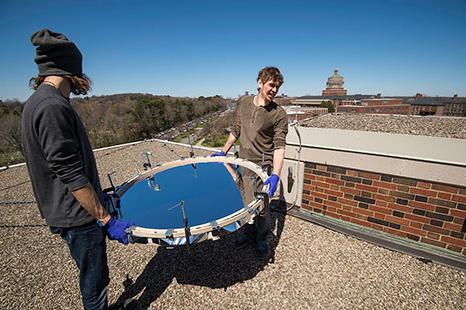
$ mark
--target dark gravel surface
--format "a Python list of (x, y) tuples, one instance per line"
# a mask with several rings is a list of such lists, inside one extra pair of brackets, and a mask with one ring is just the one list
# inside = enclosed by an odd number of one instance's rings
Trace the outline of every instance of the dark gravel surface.
[[(273, 250), (270, 260), (257, 258), (253, 248), (249, 247), (237, 251), (233, 246), (235, 234), (216, 241), (208, 241), (194, 246), (190, 256), (184, 248), (169, 250), (152, 245), (135, 244), (124, 246), (113, 241), (107, 241), (111, 282), (109, 288), (110, 303), (121, 303), (132, 298), (131, 309), (352, 309), (466, 309), (465, 293), (466, 287), (465, 274), (457, 270), (431, 263), (426, 264), (413, 257), (378, 247), (295, 218), (273, 213), (274, 233), (269, 237)], [(29, 201), (34, 200), (25, 165), (0, 172), (0, 233), (0, 309), (82, 309), (78, 285), (78, 272), (63, 241), (49, 232), (39, 214), (35, 204), (4, 204), (8, 201)], [(137, 145), (97, 152), (96, 157), (104, 186), (109, 186), (105, 173), (115, 171), (114, 184), (119, 184), (142, 170), (143, 152), (149, 150), (154, 154), (153, 162), (164, 162), (188, 155), (188, 147), (165, 145), (159, 142), (146, 142)], [(196, 150), (196, 155), (205, 155), (209, 152)]]
[(450, 138), (466, 139), (466, 117), (460, 117), (417, 116), (399, 115), (384, 115), (362, 114), (328, 114), (303, 122), (308, 127), (329, 128), (381, 132), (403, 134), (441, 137)]

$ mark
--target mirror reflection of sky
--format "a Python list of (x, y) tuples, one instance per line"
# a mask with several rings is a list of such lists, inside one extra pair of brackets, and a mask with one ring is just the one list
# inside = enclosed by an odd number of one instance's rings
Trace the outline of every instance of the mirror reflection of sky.
[(158, 229), (181, 228), (183, 224), (182, 211), (180, 207), (171, 208), (183, 200), (189, 226), (194, 226), (207, 223), (229, 215), (243, 208), (243, 201), (239, 190), (232, 177), (222, 163), (201, 163), (194, 166), (190, 164), (169, 169), (156, 174), (153, 178), (145, 178), (133, 185), (121, 198), (121, 208), (122, 218), (135, 221), (138, 227)]

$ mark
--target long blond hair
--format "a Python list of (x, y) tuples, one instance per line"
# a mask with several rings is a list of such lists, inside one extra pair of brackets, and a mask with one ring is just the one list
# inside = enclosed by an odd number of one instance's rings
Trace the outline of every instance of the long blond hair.
[[(90, 78), (84, 74), (79, 75), (64, 75), (61, 77), (67, 78), (70, 82), (70, 90), (73, 94), (78, 95), (86, 95), (91, 89), (91, 85), (92, 83)], [(37, 76), (29, 79), (29, 86), (35, 90), (43, 83), (46, 77), (44, 76)]]

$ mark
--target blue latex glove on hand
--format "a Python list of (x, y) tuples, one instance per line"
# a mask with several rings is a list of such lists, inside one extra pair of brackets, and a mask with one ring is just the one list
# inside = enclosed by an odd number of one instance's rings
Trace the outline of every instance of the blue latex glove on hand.
[(108, 235), (111, 240), (116, 240), (121, 243), (126, 245), (129, 243), (128, 236), (125, 230), (130, 227), (135, 225), (134, 222), (130, 222), (122, 220), (118, 220), (118, 219), (112, 217), (106, 226)]
[(225, 156), (226, 154), (222, 151), (218, 151), (220, 152), (216, 152), (210, 155), (210, 157)]
[(269, 194), (268, 192), (269, 197), (272, 197), (276, 191), (279, 180), (279, 176), (275, 174), (273, 174), (269, 177), (268, 177), (264, 183), (264, 185), (269, 185)]

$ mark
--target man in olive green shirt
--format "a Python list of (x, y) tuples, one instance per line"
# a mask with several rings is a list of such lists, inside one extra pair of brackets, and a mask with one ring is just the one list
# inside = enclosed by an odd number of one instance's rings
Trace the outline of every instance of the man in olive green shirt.
[[(227, 141), (221, 151), (211, 155), (214, 156), (225, 156), (239, 137), (240, 141), (240, 149), (239, 156), (260, 165), (270, 175), (263, 185), (269, 185), (268, 196), (273, 197), (279, 183), (279, 178), (284, 160), (286, 136), (288, 129), (287, 113), (273, 100), (283, 82), (283, 77), (278, 68), (274, 67), (264, 67), (257, 76), (258, 92), (257, 96), (247, 96), (240, 98), (237, 107), (234, 123)], [(255, 217), (254, 225), (248, 225), (235, 244), (239, 247), (246, 245), (252, 241), (256, 242), (258, 254), (265, 257), (269, 251), (266, 239), (269, 229), (269, 210), (264, 208), (259, 215)]]

